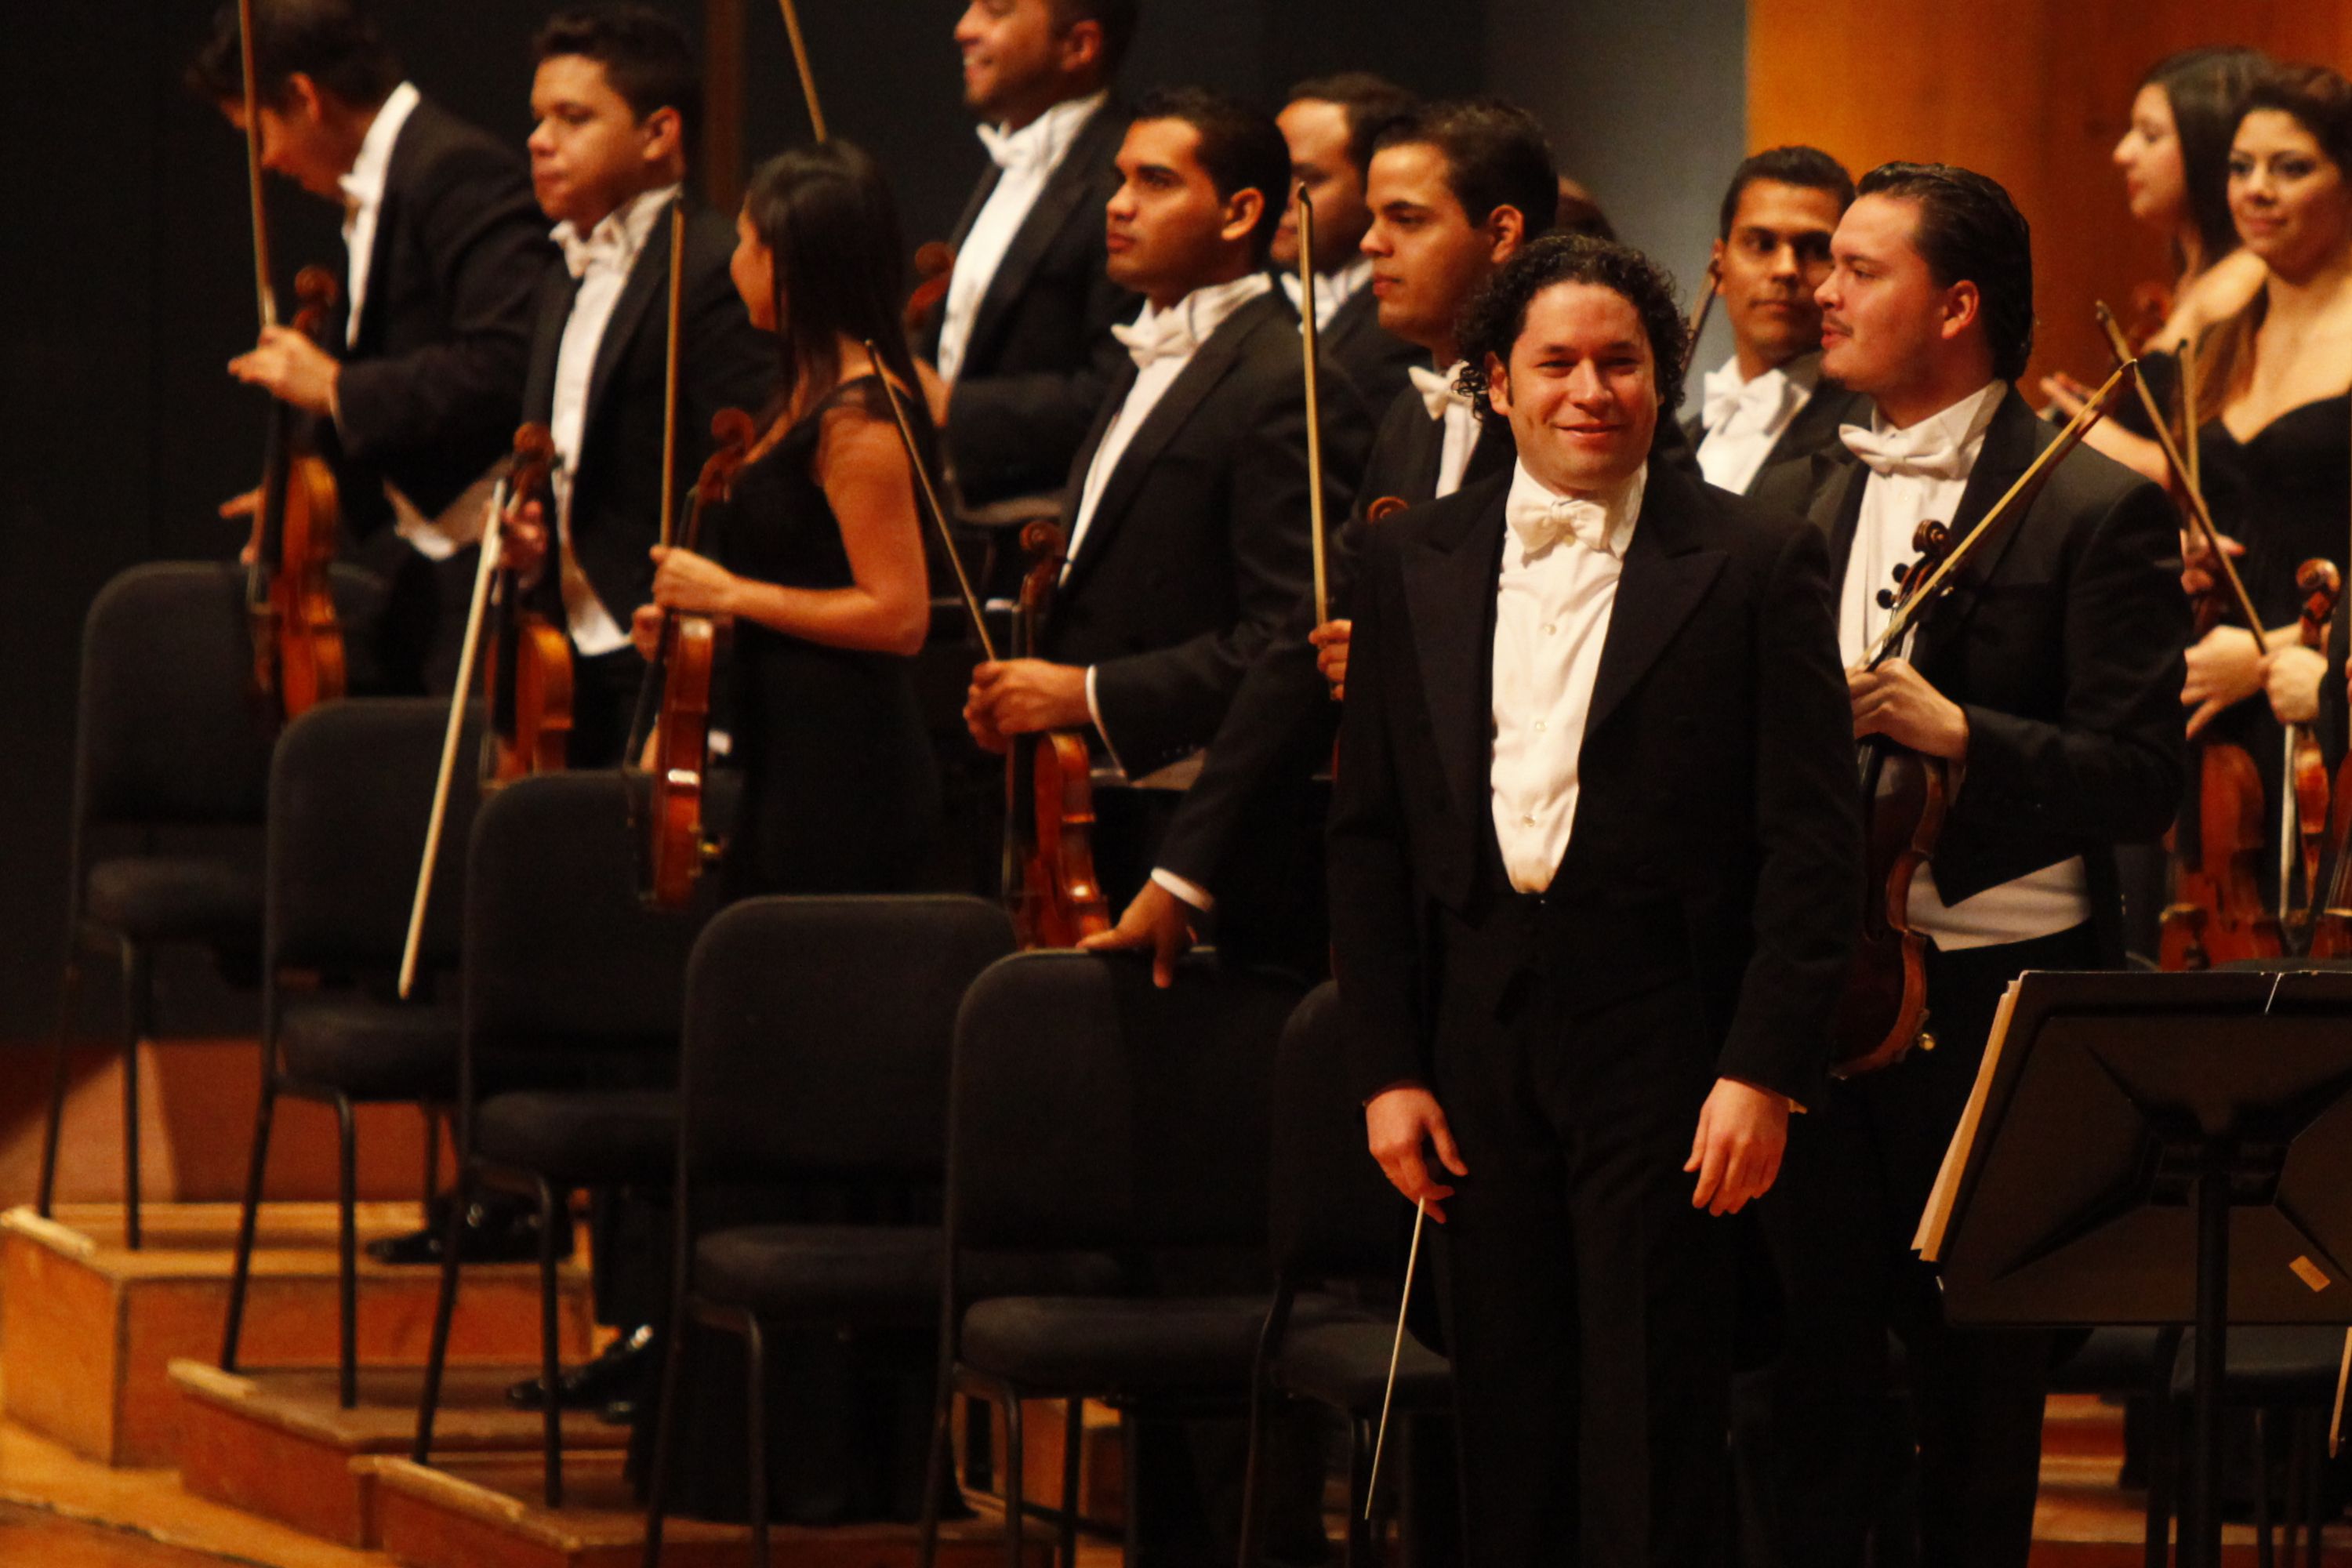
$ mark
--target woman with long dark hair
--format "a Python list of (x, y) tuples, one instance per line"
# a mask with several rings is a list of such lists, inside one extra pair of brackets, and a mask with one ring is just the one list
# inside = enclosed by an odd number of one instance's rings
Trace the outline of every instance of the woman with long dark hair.
[(872, 158), (851, 143), (838, 142), (782, 153), (754, 173), (740, 215), (732, 274), (754, 325), (777, 336), (778, 384), (709, 553), (658, 550), (653, 604), (636, 612), (641, 646), (666, 608), (730, 617), (735, 626), (732, 738), (747, 784), (741, 822), (727, 858), (735, 892), (882, 892), (911, 888), (938, 825), (939, 784), (911, 675), (929, 622), (929, 589), (914, 479), (881, 381), (896, 383), (929, 462), (931, 430), (896, 304), (901, 291), (900, 233), (889, 191)]
[[(2260, 51), (2236, 46), (2182, 50), (2159, 61), (2143, 76), (2132, 101), (2129, 125), (2112, 152), (2134, 219), (2167, 237), (2173, 268), (2168, 316), (2147, 338), (2141, 368), (2160, 409), (2172, 417), (2179, 405), (2178, 350), (2243, 308), (2260, 287), (2265, 271), (2259, 258), (2242, 248), (2230, 212), (2227, 167), (2231, 141), (2250, 88), (2270, 61)], [(2089, 437), (2090, 444), (2162, 483), (2169, 483), (2168, 468), (2137, 398), (2129, 398)], [(2061, 372), (2044, 378), (2042, 392), (2062, 416), (2073, 416), (2090, 389)]]

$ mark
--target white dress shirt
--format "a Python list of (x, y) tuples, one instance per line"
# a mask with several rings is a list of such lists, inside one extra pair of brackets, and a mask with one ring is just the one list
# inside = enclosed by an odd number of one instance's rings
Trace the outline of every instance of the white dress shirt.
[(368, 128), (351, 170), (339, 180), (345, 210), (342, 232), (347, 247), (347, 346), (355, 342), (365, 300), (377, 226), (394, 144), (406, 121), (422, 99), (418, 89), (404, 80), (386, 98)]
[(1540, 483), (1522, 463), (1517, 467), (1506, 505), (1507, 530), (1499, 576), (1492, 658), (1491, 814), (1507, 873), (1515, 889), (1533, 894), (1548, 889), (1569, 847), (1580, 794), (1580, 752), (1627, 547), (1633, 538), (1646, 485), (1645, 468), (1611, 491), (1586, 497), (1563, 496)]
[(1000, 175), (957, 253), (942, 314), (937, 367), (942, 379), (952, 384), (961, 371), (980, 307), (1010, 246), (1072, 143), (1108, 95), (1107, 91), (1059, 103), (1017, 132), (1006, 132), (992, 125), (978, 127), (978, 134), (1000, 170)]
[[(1372, 258), (1361, 256), (1357, 261), (1333, 271), (1316, 276), (1317, 325), (1318, 331), (1328, 329), (1338, 311), (1371, 281)], [(1278, 274), (1283, 289), (1295, 312), (1299, 310), (1304, 289), (1295, 269)]]
[[(1138, 374), (1091, 460), (1082, 486), (1061, 574), (1066, 580), (1109, 480), (1133, 438), (1198, 350), (1235, 310), (1270, 290), (1273, 282), (1265, 272), (1254, 272), (1229, 282), (1196, 289), (1165, 310), (1147, 303), (1134, 325), (1112, 328), (1139, 367)], [(1096, 695), (1095, 670), (1087, 669), (1086, 686), (1088, 709), (1098, 732), (1104, 731)], [(1103, 738), (1116, 765), (1122, 766), (1106, 731)]]
[(636, 196), (597, 223), (584, 238), (570, 220), (557, 226), (551, 234), (578, 285), (559, 347), (549, 425), (556, 460), (551, 471), (559, 584), (573, 645), (586, 658), (614, 652), (629, 644), (629, 635), (598, 597), (573, 553), (571, 527), (573, 484), (580, 460), (590, 384), (605, 331), (629, 276), (656, 226), (679, 195), (682, 186), (675, 184)]
[(1819, 384), (1821, 357), (1817, 352), (1769, 370), (1751, 379), (1741, 377), (1736, 356), (1704, 377), (1701, 421), (1704, 433), (1696, 456), (1706, 481), (1729, 491), (1746, 493), (1775, 445)]
[[(1956, 517), (1990, 421), (2009, 388), (1998, 380), (1927, 419), (1897, 431), (1874, 413), (1871, 428), (1843, 426), (1841, 436), (1871, 468), (1843, 585), (1840, 621), (1841, 655), (1849, 668), (1856, 665), (1890, 620), (1892, 612), (1876, 602), (1880, 590), (1893, 588), (1895, 570), (1917, 559), (1911, 542), (1918, 522), (1930, 519), (1949, 523)], [(1912, 883), (1906, 914), (1912, 925), (1947, 952), (2012, 942), (2066, 931), (2091, 919), (2085, 862), (2077, 856), (1947, 906), (1936, 886), (1932, 863), (1921, 867)]]

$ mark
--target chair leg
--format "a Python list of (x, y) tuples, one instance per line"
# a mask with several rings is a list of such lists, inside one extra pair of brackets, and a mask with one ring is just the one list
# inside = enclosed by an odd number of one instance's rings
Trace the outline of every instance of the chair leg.
[(1369, 1445), (1365, 1442), (1365, 1422), (1351, 1415), (1349, 1423), (1349, 1506), (1343, 1552), (1344, 1568), (1367, 1568), (1374, 1562), (1373, 1531), (1366, 1516), (1371, 1505)]
[[(45, 1219), (52, 1215), (56, 1173), (68, 1075), (68, 1051), (80, 996), (80, 961), (78, 951), (70, 947), (60, 978), (60, 998), (57, 1034), (52, 1053), (49, 1093), (36, 1210)], [(75, 942), (74, 935), (68, 933), (68, 944)]]
[(236, 1241), (220, 1365), (224, 1371), (236, 1371), (257, 1224), (257, 1216), (277, 1100), (275, 1078), (265, 1070), (257, 1108)]
[(2275, 1568), (2274, 1544), (2270, 1494), (2270, 1460), (2268, 1438), (2268, 1412), (2258, 1405), (2253, 1411), (2254, 1463), (2253, 1484), (2253, 1504), (2258, 1568)]
[(747, 1494), (752, 1539), (752, 1568), (772, 1568), (768, 1489), (768, 1446), (766, 1427), (766, 1360), (762, 1329), (755, 1314), (746, 1311), (742, 1318), (747, 1363)]
[(338, 1093), (334, 1101), (338, 1128), (339, 1359), (339, 1399), (342, 1409), (355, 1408), (357, 1402), (357, 1319), (356, 1142), (354, 1111), (350, 1098)]
[(660, 1568), (663, 1530), (673, 1456), (676, 1407), (686, 1342), (693, 1322), (681, 1300), (673, 1310), (663, 1350), (664, 1358), (656, 1414), (655, 1438), (647, 1486), (648, 1506), (642, 1568)]
[(1060, 1568), (1076, 1568), (1076, 1538), (1084, 1452), (1084, 1399), (1074, 1397), (1066, 1402), (1063, 1469), (1057, 1561)]
[(126, 1036), (122, 1071), (122, 1101), (125, 1173), (125, 1232), (127, 1247), (133, 1251), (142, 1247), (139, 1064), (140, 1043), (151, 1033), (152, 1008), (152, 959), (145, 946), (126, 941), (123, 944), (123, 976)]
[(2306, 1568), (2322, 1568), (2325, 1526), (2328, 1517), (2329, 1440), (2332, 1412), (2328, 1415), (2315, 1414), (2308, 1437), (2308, 1458), (2307, 1530), (2305, 1548)]
[(424, 1384), (412, 1457), (415, 1464), (429, 1465), (433, 1431), (458, 1289), (460, 1263), (459, 1256), (469, 1184), (462, 1170), (445, 1221), (444, 1253)]
[(427, 1106), (420, 1109), (425, 1123), (425, 1142), (422, 1191), (429, 1225), (431, 1205), (438, 1195), (438, 1168), (441, 1125), (441, 1113), (435, 1108)]
[(535, 1177), (540, 1221), (540, 1277), (541, 1345), (542, 1436), (544, 1467), (543, 1491), (546, 1506), (552, 1510), (563, 1506), (561, 1386), (557, 1288), (557, 1226), (560, 1218), (568, 1219), (552, 1186), (543, 1176)]
[(2148, 1426), (2147, 1481), (2144, 1527), (2143, 1568), (2166, 1568), (2171, 1557), (2172, 1493), (2177, 1469), (2179, 1411), (2167, 1388), (2153, 1397), (2153, 1413)]
[(943, 1334), (936, 1384), (929, 1445), (927, 1454), (919, 1535), (918, 1568), (935, 1568), (939, 1532), (949, 1489), (958, 1484), (951, 1441), (950, 1415), (954, 1395), (951, 1357)]
[(1003, 1385), (1007, 1438), (1005, 1456), (1002, 1467), (1004, 1491), (1008, 1568), (1023, 1568), (1025, 1503), (1024, 1493), (1025, 1447), (1019, 1391), (1009, 1383)]

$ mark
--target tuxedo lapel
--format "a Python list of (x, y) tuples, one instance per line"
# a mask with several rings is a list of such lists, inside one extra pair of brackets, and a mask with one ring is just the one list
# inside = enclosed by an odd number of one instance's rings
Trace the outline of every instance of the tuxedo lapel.
[(1139, 372), (1130, 358), (1123, 362), (1085, 439), (1081, 443), (1064, 489), (1059, 521), (1066, 539), (1074, 529), (1087, 478), (1096, 456), (1137, 380)]
[(1692, 523), (1704, 501), (1691, 480), (1667, 464), (1653, 463), (1639, 520), (1627, 551), (1585, 724), (1587, 739), (1601, 730), (1680, 630), (1721, 571), (1726, 557), (1721, 550), (1703, 548)]
[[(985, 360), (1012, 308), (1030, 286), (1032, 277), (1057, 235), (1089, 192), (1106, 155), (1103, 142), (1112, 134), (1124, 132), (1108, 102), (1095, 111), (1055, 168), (997, 266), (975, 313), (967, 345), (964, 363)], [(996, 176), (993, 172), (967, 216), (974, 221), (988, 192), (993, 191)], [(1092, 218), (1098, 226), (1103, 220), (1099, 212)]]
[(1769, 451), (1759, 469), (1828, 448), (1838, 441), (1838, 431), (1856, 401), (1842, 385), (1825, 379), (1817, 383), (1814, 389)]
[(1811, 459), (1814, 474), (1808, 516), (1825, 535), (1830, 549), (1832, 584), (1842, 584), (1856, 534), (1869, 470), (1841, 448), (1823, 450)]
[(1002, 177), (1002, 171), (992, 159), (987, 165), (982, 175), (951, 232), (950, 243), (955, 248), (961, 248)]
[[(656, 299), (666, 297), (669, 272), (669, 226), (674, 205), (658, 216), (637, 257), (601, 337), (592, 370), (583, 413), (583, 428), (592, 427), (598, 409), (627, 345)], [(666, 351), (667, 324), (666, 311), (660, 331)]]
[(1441, 766), (1458, 810), (1475, 826), (1483, 823), (1491, 750), (1491, 686), (1494, 614), (1504, 536), (1508, 476), (1496, 476), (1475, 489), (1477, 500), (1460, 509), (1445, 531), (1433, 530), (1413, 543), (1402, 574), (1425, 704), (1436, 733)]
[[(2011, 488), (2055, 435), (2012, 388), (2006, 392), (1987, 428), (1982, 447), (1972, 468), (1955, 517), (1948, 523), (1955, 547)], [(1944, 601), (1929, 611), (1920, 629), (1916, 662), (1924, 662), (1957, 639), (1979, 601), (1981, 588), (1990, 578), (2029, 520), (2032, 510), (2030, 502), (2021, 515), (2013, 515), (1958, 570)]]
[(544, 424), (551, 417), (554, 386), (564, 333), (577, 293), (578, 282), (561, 263), (551, 268), (540, 299), (522, 406), (525, 420)]

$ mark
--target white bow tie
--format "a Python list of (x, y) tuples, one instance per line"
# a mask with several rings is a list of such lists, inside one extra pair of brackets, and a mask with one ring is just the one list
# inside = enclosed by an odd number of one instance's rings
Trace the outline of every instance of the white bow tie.
[(1471, 399), (1457, 389), (1456, 378), (1462, 367), (1458, 363), (1442, 373), (1417, 365), (1408, 367), (1408, 374), (1412, 385), (1421, 396), (1432, 421), (1442, 421), (1449, 406), (1473, 407)]
[(1711, 434), (1720, 431), (1744, 409), (1752, 409), (1759, 417), (1754, 422), (1757, 428), (1768, 428), (1785, 410), (1792, 396), (1801, 392), (1796, 382), (1787, 376), (1760, 375), (1753, 380), (1743, 380), (1735, 363), (1707, 373), (1703, 380), (1703, 399), (1700, 416), (1703, 429)]
[(600, 263), (617, 268), (627, 260), (627, 240), (618, 225), (608, 221), (598, 224), (584, 239), (569, 222), (558, 226), (552, 236), (562, 253), (567, 270), (575, 281), (583, 279), (592, 267)]
[(1158, 359), (1188, 357), (1198, 345), (1189, 318), (1181, 309), (1163, 311), (1149, 311), (1132, 326), (1114, 324), (1111, 330), (1116, 340), (1128, 349), (1139, 371), (1149, 368)]
[(1612, 519), (1609, 507), (1600, 500), (1579, 497), (1528, 496), (1515, 489), (1507, 501), (1506, 523), (1520, 539), (1524, 553), (1530, 558), (1570, 539), (1603, 554), (1614, 554), (1611, 547)]
[(1856, 425), (1842, 425), (1839, 435), (1845, 447), (1874, 473), (1884, 477), (1905, 476), (1943, 480), (1966, 479), (1971, 465), (1963, 442), (1954, 442), (1948, 430), (1925, 421), (1905, 431), (1880, 432)]
[(993, 126), (982, 124), (976, 127), (977, 135), (998, 169), (1010, 173), (1034, 170), (1047, 162), (1049, 150), (1045, 137), (1020, 132), (1005, 132)]

